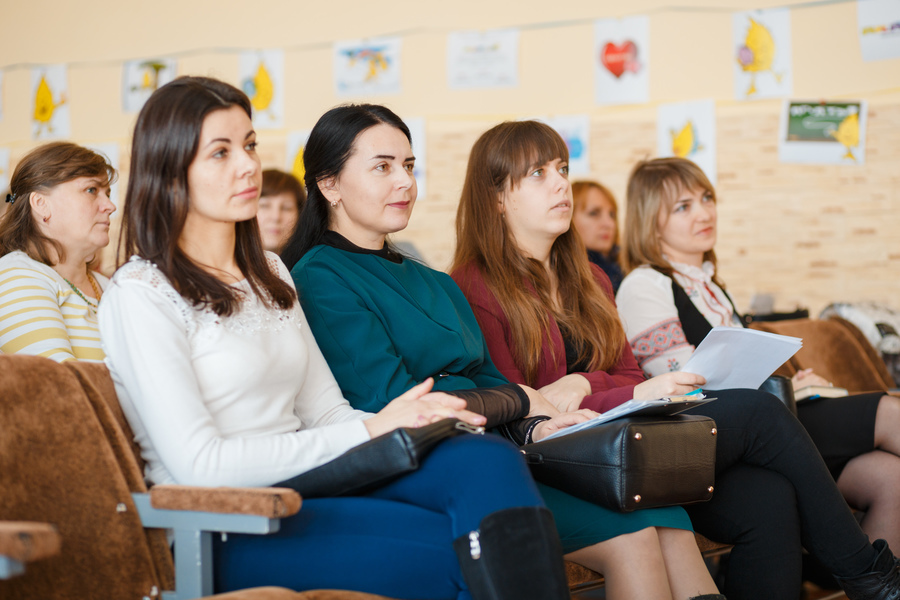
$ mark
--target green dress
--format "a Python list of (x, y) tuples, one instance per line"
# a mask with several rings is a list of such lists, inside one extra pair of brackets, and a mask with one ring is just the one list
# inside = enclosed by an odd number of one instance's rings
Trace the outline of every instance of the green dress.
[[(483, 335), (464, 295), (449, 275), (431, 269), (411, 259), (401, 257), (386, 247), (379, 252), (358, 248), (334, 232), (327, 233), (325, 243), (312, 248), (291, 270), (309, 325), (345, 397), (355, 408), (375, 412), (425, 378), (435, 377), (435, 390), (453, 390), (495, 386), (508, 383), (491, 361)], [(566, 553), (624, 534), (655, 526), (691, 530), (691, 524), (684, 509), (676, 507), (619, 513), (579, 499), (558, 490), (538, 484), (544, 500), (552, 512)], [(477, 477), (477, 465), (473, 465), (473, 477)]]

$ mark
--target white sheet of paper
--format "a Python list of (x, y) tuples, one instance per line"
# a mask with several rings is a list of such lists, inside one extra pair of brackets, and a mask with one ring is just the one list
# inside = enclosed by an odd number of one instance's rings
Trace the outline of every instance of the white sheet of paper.
[(657, 156), (662, 157), (676, 156), (689, 159), (700, 167), (714, 186), (717, 182), (715, 101), (711, 99), (690, 102), (662, 104), (657, 108)]
[(643, 411), (659, 415), (674, 415), (693, 407), (717, 399), (709, 398), (700, 391), (696, 393), (675, 397), (650, 400), (643, 400), (631, 399), (591, 419), (566, 428), (549, 435), (541, 442), (598, 426), (609, 421)]
[(447, 75), (448, 87), (452, 90), (463, 90), (501, 88), (516, 88), (519, 83), (518, 73), (519, 63), (519, 29), (514, 29), (487, 31), (467, 31), (451, 32), (447, 37)]
[(857, 3), (857, 28), (862, 56), (865, 61), (885, 60), (900, 57), (900, 30), (896, 27), (900, 20), (900, 3), (895, 0), (861, 0)]
[(780, 366), (798, 351), (803, 344), (800, 338), (780, 335), (749, 329), (719, 326), (712, 329), (681, 370), (703, 376), (708, 381), (702, 388), (712, 390), (738, 388), (756, 389)]

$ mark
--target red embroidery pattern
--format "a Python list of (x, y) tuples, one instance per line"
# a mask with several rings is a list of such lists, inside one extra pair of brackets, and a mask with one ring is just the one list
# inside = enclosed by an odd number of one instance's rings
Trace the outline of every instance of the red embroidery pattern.
[(644, 331), (632, 340), (633, 353), (641, 367), (646, 362), (676, 348), (688, 345), (680, 320), (675, 318), (657, 324), (652, 328)]

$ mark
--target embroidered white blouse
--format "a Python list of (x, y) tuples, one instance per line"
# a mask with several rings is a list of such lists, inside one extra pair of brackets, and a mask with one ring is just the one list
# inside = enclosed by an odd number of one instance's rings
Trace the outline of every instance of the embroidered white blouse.
[[(625, 277), (616, 296), (618, 310), (629, 342), (640, 366), (649, 377), (680, 369), (695, 349), (687, 341), (679, 318), (673, 295), (671, 279), (646, 265), (633, 270)], [(674, 278), (685, 290), (690, 299), (713, 327), (722, 325), (741, 327), (740, 322), (723, 290), (711, 280), (715, 270), (712, 263), (704, 262), (702, 268), (678, 263), (671, 263), (674, 270)]]
[[(182, 298), (155, 265), (135, 257), (116, 272), (99, 308), (101, 338), (119, 399), (147, 463), (146, 476), (150, 482), (216, 486), (266, 486), (282, 481), (326, 462), (370, 438), (362, 420), (372, 415), (351, 408), (339, 389), (313, 337), (298, 302), (288, 311), (266, 307), (252, 292), (246, 280), (234, 285), (246, 294), (239, 312), (223, 319), (208, 309), (196, 308)], [(275, 254), (268, 253), (269, 266), (293, 286), (288, 272)]]

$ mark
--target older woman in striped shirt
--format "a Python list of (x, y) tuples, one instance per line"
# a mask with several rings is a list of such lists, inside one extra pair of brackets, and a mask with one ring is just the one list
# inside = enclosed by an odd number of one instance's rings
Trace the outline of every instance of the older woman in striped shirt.
[(117, 174), (106, 157), (70, 142), (55, 142), (35, 148), (21, 160), (14, 171), (6, 200), (8, 209), (0, 221), (0, 352), (40, 355), (57, 361), (78, 360), (101, 361), (104, 357), (100, 342), (97, 319), (97, 305), (109, 280), (90, 269), (89, 264), (101, 249), (109, 244), (110, 215), (116, 210), (110, 199), (110, 186)]

